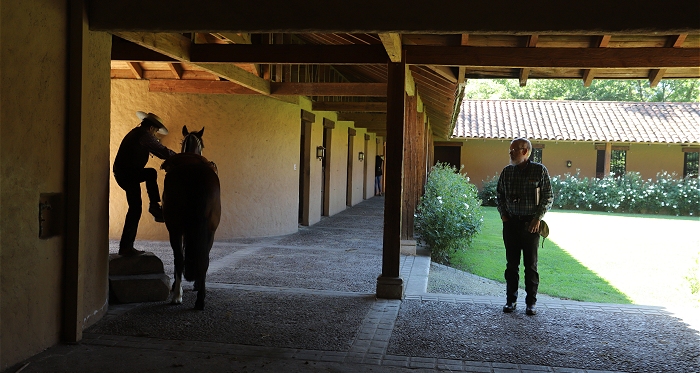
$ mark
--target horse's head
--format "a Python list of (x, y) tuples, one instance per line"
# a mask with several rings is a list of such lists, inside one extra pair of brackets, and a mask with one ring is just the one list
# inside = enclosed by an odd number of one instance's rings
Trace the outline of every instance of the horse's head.
[(204, 146), (202, 138), (204, 132), (204, 128), (197, 132), (188, 132), (186, 126), (183, 126), (182, 133), (185, 136), (183, 140), (181, 149), (181, 153), (193, 153), (201, 155), (203, 150)]

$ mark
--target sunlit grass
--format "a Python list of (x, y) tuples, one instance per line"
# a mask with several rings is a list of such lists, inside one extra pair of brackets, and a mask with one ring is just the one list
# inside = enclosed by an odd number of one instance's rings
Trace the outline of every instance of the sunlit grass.
[[(554, 210), (548, 213), (545, 218), (551, 229), (550, 236), (539, 251), (540, 293), (562, 298), (593, 302), (614, 303), (629, 303), (666, 306), (670, 304), (697, 305), (697, 297), (692, 295), (687, 277), (700, 250), (700, 239), (697, 233), (700, 223), (697, 217), (676, 217), (586, 212), (586, 213)], [(485, 207), (483, 231), (476, 237), (468, 250), (453, 256), (452, 266), (500, 282), (504, 282), (505, 256), (501, 233), (502, 227), (496, 208)], [(521, 284), (524, 276), (521, 268)]]

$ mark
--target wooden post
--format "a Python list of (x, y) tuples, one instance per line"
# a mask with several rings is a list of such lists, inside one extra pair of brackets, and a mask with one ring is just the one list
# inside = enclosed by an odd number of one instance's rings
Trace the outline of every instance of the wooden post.
[(611, 161), (612, 143), (609, 142), (605, 144), (605, 148), (604, 169), (604, 173), (603, 177), (610, 175), (611, 171)]
[(386, 181), (383, 242), (382, 273), (377, 280), (377, 297), (388, 299), (403, 299), (403, 280), (399, 277), (400, 257), (402, 187), (402, 177), (405, 92), (405, 51), (401, 63), (388, 62), (387, 107), (387, 127), (384, 177)]
[(418, 200), (421, 197), (419, 193), (420, 189), (418, 177), (418, 171), (420, 166), (419, 153), (419, 149), (422, 145), (419, 136), (417, 112), (417, 101), (415, 96), (408, 96), (406, 100), (405, 113), (404, 146), (404, 160), (403, 164), (404, 168), (402, 217), (401, 236), (401, 240), (412, 240), (414, 232), (414, 215)]

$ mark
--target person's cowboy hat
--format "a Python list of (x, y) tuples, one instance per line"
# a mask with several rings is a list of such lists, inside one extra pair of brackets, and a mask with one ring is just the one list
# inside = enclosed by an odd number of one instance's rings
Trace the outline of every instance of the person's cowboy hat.
[(138, 118), (142, 121), (147, 120), (153, 127), (157, 128), (157, 132), (164, 135), (168, 135), (168, 130), (163, 124), (162, 120), (156, 115), (152, 113), (146, 113), (142, 111), (137, 111), (136, 114)]

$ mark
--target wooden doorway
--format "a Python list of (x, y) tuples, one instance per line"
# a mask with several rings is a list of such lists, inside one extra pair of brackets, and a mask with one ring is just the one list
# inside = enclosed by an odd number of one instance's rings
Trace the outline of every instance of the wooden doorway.
[(309, 226), (309, 218), (310, 182), (311, 150), (311, 142), (312, 124), (315, 120), (315, 115), (305, 110), (301, 110), (301, 125), (300, 148), (299, 171), (299, 213), (298, 222), (300, 225)]

